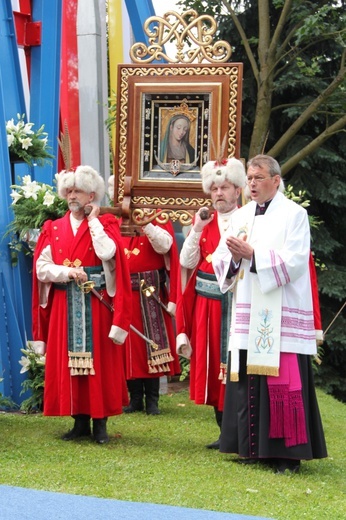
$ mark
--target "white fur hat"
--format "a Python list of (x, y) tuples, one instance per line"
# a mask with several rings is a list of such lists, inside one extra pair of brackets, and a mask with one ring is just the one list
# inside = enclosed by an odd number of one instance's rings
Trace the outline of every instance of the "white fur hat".
[(99, 204), (104, 196), (105, 192), (105, 185), (104, 180), (98, 172), (90, 166), (82, 165), (77, 167), (75, 171), (71, 170), (62, 170), (57, 176), (57, 183), (58, 193), (60, 197), (66, 199), (68, 189), (75, 187), (88, 193), (94, 192), (95, 194), (94, 203)]
[(212, 185), (215, 183), (219, 185), (226, 181), (229, 181), (237, 187), (243, 188), (246, 184), (246, 174), (244, 166), (240, 160), (233, 158), (223, 160), (220, 164), (218, 161), (209, 161), (202, 167), (201, 172), (203, 190), (206, 194), (210, 194)]

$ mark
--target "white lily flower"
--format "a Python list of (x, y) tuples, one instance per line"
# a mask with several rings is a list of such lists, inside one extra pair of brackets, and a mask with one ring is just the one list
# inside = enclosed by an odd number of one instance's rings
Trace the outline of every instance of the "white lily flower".
[(29, 147), (32, 146), (32, 139), (28, 137), (27, 137), (23, 139), (19, 139), (20, 143), (21, 141), (22, 147), (23, 149), (28, 150)]
[(39, 184), (38, 185), (36, 181), (32, 181), (31, 183), (25, 185), (22, 190), (25, 198), (32, 198), (35, 200), (37, 200), (37, 195), (41, 188)]
[(19, 359), (19, 364), (23, 366), (22, 367), (20, 371), (20, 373), (24, 373), (28, 371), (30, 368), (30, 362), (28, 358), (23, 356), (22, 356), (20, 360)]
[(54, 194), (51, 193), (47, 191), (44, 196), (42, 204), (48, 207), (54, 204), (55, 198)]
[(33, 181), (32, 180), (30, 175), (24, 175), (22, 179), (22, 183), (24, 186), (29, 184)]
[(14, 124), (14, 120), (13, 118), (9, 120), (6, 123), (6, 130), (8, 131), (12, 131), (12, 132), (16, 129), (16, 125)]
[(34, 134), (34, 131), (31, 130), (32, 126), (34, 126), (34, 123), (26, 123), (24, 127), (23, 128), (23, 132), (28, 135), (30, 134)]
[(22, 195), (17, 192), (18, 191), (12, 190), (11, 194), (10, 195), (11, 199), (12, 197), (12, 204), (16, 204), (17, 201), (22, 198)]
[(7, 142), (9, 148), (12, 145), (15, 140), (15, 138), (13, 134), (8, 134), (7, 137)]

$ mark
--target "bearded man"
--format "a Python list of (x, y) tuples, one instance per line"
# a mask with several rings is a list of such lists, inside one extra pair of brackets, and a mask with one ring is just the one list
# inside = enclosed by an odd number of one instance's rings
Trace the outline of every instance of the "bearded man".
[[(182, 269), (182, 284), (185, 285), (185, 276), (192, 273), (182, 294), (177, 314), (177, 350), (180, 355), (190, 357), (190, 398), (197, 404), (205, 404), (213, 406), (217, 424), (221, 429), (227, 359), (227, 352), (231, 294), (222, 295), (217, 283), (212, 264), (212, 255), (238, 207), (238, 202), (242, 189), (245, 185), (245, 170), (242, 162), (234, 158), (221, 161), (208, 161), (201, 170), (203, 192), (210, 196), (215, 211), (205, 214), (206, 208), (200, 208), (196, 215), (192, 228), (183, 245), (180, 255), (180, 262)], [(219, 439), (205, 446), (210, 449), (219, 449)]]
[(92, 419), (94, 440), (101, 445), (109, 441), (106, 426), (108, 417), (122, 413), (122, 407), (128, 403), (124, 366), (123, 344), (128, 334), (131, 317), (131, 288), (129, 272), (125, 258), (119, 226), (114, 216), (110, 214), (100, 215), (100, 202), (105, 192), (104, 181), (100, 174), (89, 166), (80, 166), (75, 170), (62, 171), (58, 176), (58, 195), (67, 200), (69, 209), (64, 217), (53, 221), (49, 220), (44, 225), (35, 250), (33, 276), (33, 339), (43, 341), (47, 344), (43, 414), (49, 416), (72, 416), (74, 420), (73, 428), (62, 437), (65, 441), (91, 435), (90, 419)]

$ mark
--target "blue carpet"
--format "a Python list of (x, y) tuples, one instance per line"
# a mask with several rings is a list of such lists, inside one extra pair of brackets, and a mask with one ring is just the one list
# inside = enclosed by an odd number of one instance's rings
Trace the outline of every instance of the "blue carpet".
[(0, 486), (0, 520), (105, 520), (111, 519), (122, 520), (209, 520), (262, 520), (257, 517), (193, 509), (181, 507), (130, 502), (86, 496), (63, 494), (9, 486)]

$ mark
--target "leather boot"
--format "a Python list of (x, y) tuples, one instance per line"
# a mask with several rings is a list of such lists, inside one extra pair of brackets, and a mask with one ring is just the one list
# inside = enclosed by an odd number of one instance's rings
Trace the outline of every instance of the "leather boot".
[(85, 436), (91, 436), (90, 420), (90, 416), (88, 415), (81, 414), (72, 416), (74, 420), (74, 427), (62, 436), (62, 440), (68, 441)]
[(158, 407), (159, 398), (160, 378), (156, 377), (157, 378), (146, 378), (144, 381), (145, 394), (146, 412), (149, 415), (157, 415), (161, 413)]
[(138, 411), (144, 411), (144, 406), (143, 402), (144, 392), (143, 379), (135, 379), (133, 380), (128, 380), (127, 385), (130, 396), (130, 402), (129, 406), (124, 408), (124, 413), (132, 413)]
[(93, 436), (95, 441), (99, 444), (104, 444), (108, 442), (109, 442), (109, 437), (107, 433), (106, 425), (107, 421), (107, 417), (100, 419), (93, 419)]
[[(214, 408), (215, 418), (218, 425), (221, 431), (222, 418), (223, 412), (217, 409), (219, 408), (215, 407)], [(215, 441), (205, 446), (207, 447), (205, 448), (219, 450), (220, 446), (220, 435), (219, 438)]]

